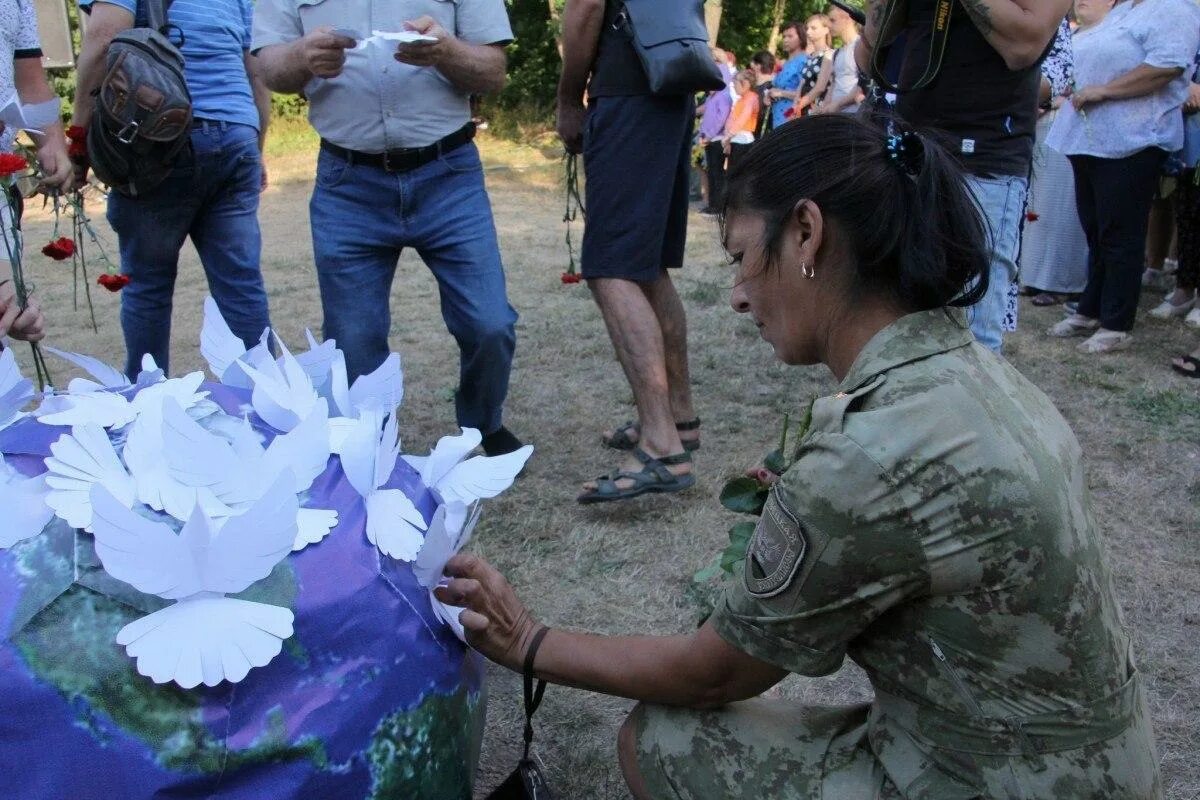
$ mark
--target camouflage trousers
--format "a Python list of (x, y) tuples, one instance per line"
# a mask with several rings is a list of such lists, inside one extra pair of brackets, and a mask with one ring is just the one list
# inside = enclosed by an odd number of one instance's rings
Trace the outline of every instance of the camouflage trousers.
[(665, 800), (716, 800), (721, 799), (778, 800), (899, 800), (901, 796), (872, 752), (867, 739), (867, 717), (870, 706), (836, 707), (806, 706), (796, 702), (759, 698), (708, 711), (642, 705), (636, 719), (638, 766), (652, 798)]

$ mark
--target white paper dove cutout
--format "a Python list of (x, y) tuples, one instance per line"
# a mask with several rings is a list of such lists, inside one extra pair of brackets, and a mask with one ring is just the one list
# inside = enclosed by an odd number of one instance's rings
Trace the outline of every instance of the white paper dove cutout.
[(44, 477), (40, 475), (32, 478), (26, 478), (6, 465), (0, 454), (0, 505), (4, 518), (0, 525), (0, 549), (7, 549), (20, 542), (38, 535), (54, 516), (54, 511), (45, 503), (46, 487)]
[(131, 383), (124, 373), (92, 357), (81, 354), (63, 351), (56, 348), (47, 346), (47, 351), (81, 368), (93, 377), (97, 382), (89, 381), (85, 379), (73, 379), (67, 389), (72, 393), (80, 393), (105, 389), (121, 389), (129, 387)]
[(429, 525), (424, 542), (413, 566), (413, 570), (418, 582), (428, 590), (431, 606), (437, 615), (465, 642), (465, 632), (458, 618), (463, 608), (445, 604), (435, 597), (433, 591), (443, 580), (446, 562), (455, 555), (467, 544), (479, 516), (480, 508), (477, 503), (472, 509), (455, 501), (450, 501), (438, 507)]
[(294, 617), (290, 609), (224, 597), (242, 591), (270, 574), (274, 567), (290, 553), (296, 536), (297, 499), (291, 490), (294, 478), (284, 474), (247, 512), (229, 519), (220, 529), (197, 507), (178, 535), (167, 525), (149, 520), (124, 507), (101, 486), (93, 490), (95, 549), (107, 573), (143, 592), (179, 602), (128, 624), (118, 633), (116, 641), (137, 661), (138, 672), (158, 683), (173, 681), (185, 689), (243, 679), (251, 668), (264, 666), (280, 652), (283, 640), (292, 635)]
[(204, 376), (200, 371), (182, 377), (153, 383), (138, 391), (131, 401), (118, 392), (109, 390), (62, 394), (46, 398), (35, 414), (39, 421), (48, 425), (71, 426), (95, 425), (105, 428), (122, 428), (134, 421), (139, 414), (147, 408), (157, 406), (165, 396), (172, 398), (183, 408), (190, 408), (207, 396), (208, 392), (198, 391)]
[(71, 432), (60, 437), (51, 447), (52, 455), (44, 460), (47, 470), (44, 477), (49, 491), (45, 498), (46, 504), (61, 518), (73, 527), (91, 531), (93, 518), (91, 492), (95, 485), (103, 486), (112, 497), (127, 509), (132, 506), (136, 498), (136, 488), (133, 480), (119, 458), (105, 430), (97, 425), (75, 426)]
[(463, 460), (482, 440), (478, 429), (464, 428), (459, 436), (442, 437), (427, 457), (404, 455), (404, 460), (420, 473), (423, 483), (438, 494), (444, 502), (455, 501), (468, 505), (479, 499), (492, 498), (504, 491), (511, 485), (533, 452), (532, 445), (526, 445), (511, 453), (497, 457), (478, 456)]
[(264, 329), (258, 344), (248, 351), (241, 339), (234, 334), (222, 316), (214, 299), (206, 295), (200, 343), (200, 350), (214, 376), (223, 384), (249, 390), (253, 384), (242, 368), (243, 363), (259, 366), (272, 360), (268, 345), (269, 329)]
[(307, 490), (315, 478), (325, 470), (329, 457), (327, 413), (323, 402), (318, 402), (310, 414), (289, 433), (277, 435), (265, 451), (247, 422), (238, 428), (231, 442), (204, 429), (170, 400), (162, 405), (164, 457), (170, 477), (181, 484), (203, 490), (235, 513), (258, 499), (284, 472), (291, 476), (293, 493), (298, 494)]
[(27, 415), (20, 410), (36, 395), (31, 381), (22, 376), (14, 354), (11, 348), (4, 348), (0, 353), (0, 431)]
[(400, 450), (395, 413), (389, 414), (385, 423), (381, 411), (368, 409), (363, 411), (354, 428), (344, 442), (340, 459), (348, 482), (363, 497), (367, 512), (366, 537), (384, 554), (400, 560), (413, 561), (423, 542), (422, 532), (426, 527), (423, 517), (413, 503), (401, 490), (380, 488), (386, 483), (394, 469)]
[(297, 519), (297, 534), (292, 547), (293, 552), (300, 551), (309, 545), (318, 543), (328, 535), (337, 524), (338, 516), (337, 512), (333, 510), (301, 508), (298, 512)]
[(311, 379), (277, 335), (275, 341), (282, 354), (278, 361), (267, 361), (256, 368), (244, 363), (241, 367), (249, 377), (253, 386), (252, 403), (255, 411), (266, 423), (283, 432), (289, 431), (310, 414), (320, 399), (316, 392)]

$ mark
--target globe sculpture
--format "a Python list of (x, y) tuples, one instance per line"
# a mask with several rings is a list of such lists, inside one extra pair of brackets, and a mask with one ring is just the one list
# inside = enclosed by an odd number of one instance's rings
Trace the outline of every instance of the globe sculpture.
[[(234, 373), (218, 359), (222, 382), (167, 381), (149, 365), (136, 384), (77, 356), (102, 379), (45, 400), (30, 415), (15, 409), (31, 400), (10, 353), (0, 355), (0, 782), (2, 798), (322, 798), (469, 798), (480, 747), (486, 703), (482, 659), (461, 642), (455, 612), (431, 597), (445, 561), (468, 537), (478, 503), (509, 485), (530, 451), (499, 459), (467, 458), (478, 432), (445, 438), (428, 458), (398, 457), (394, 423), (400, 371), (362, 386), (354, 412), (345, 392), (328, 391), (324, 360), (241, 350)], [(263, 396), (274, 365), (278, 375), (308, 373), (296, 421), (290, 433), (264, 421), (290, 406), (284, 395)], [(157, 453), (138, 437), (161, 423)], [(219, 325), (210, 307), (205, 329)], [(219, 455), (241, 459), (213, 467)], [(309, 352), (340, 357), (332, 347)]]

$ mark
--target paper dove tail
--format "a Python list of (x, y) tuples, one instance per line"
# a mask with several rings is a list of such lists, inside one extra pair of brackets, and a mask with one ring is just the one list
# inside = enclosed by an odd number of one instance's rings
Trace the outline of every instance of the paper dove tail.
[(125, 646), (127, 654), (136, 659), (138, 672), (157, 683), (174, 682), (184, 689), (190, 689), (202, 683), (211, 687), (225, 681), (236, 683), (244, 678), (252, 668), (266, 666), (281, 650), (283, 641), (293, 635), (294, 614), (287, 608), (224, 597), (199, 596), (181, 601), (159, 611), (131, 622), (119, 631), (115, 643)]

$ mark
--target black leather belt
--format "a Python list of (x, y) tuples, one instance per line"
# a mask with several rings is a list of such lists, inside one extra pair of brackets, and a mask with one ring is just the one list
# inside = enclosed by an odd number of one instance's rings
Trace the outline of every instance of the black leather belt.
[(320, 149), (353, 165), (360, 164), (398, 173), (410, 171), (435, 160), (444, 154), (470, 142), (475, 137), (475, 123), (469, 122), (460, 129), (427, 146), (392, 150), (381, 153), (368, 153), (346, 149), (323, 139), (320, 144)]

